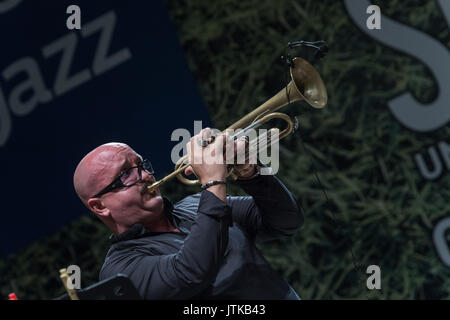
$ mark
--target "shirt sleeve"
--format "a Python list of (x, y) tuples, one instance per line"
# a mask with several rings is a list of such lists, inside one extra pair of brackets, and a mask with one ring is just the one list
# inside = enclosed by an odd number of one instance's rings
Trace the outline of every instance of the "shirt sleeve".
[(293, 235), (303, 224), (304, 220), (304, 216), (295, 198), (292, 194), (278, 178), (273, 175), (261, 175), (249, 180), (236, 180), (236, 183), (241, 186), (246, 193), (251, 196), (229, 197), (232, 213), (233, 222), (237, 223), (248, 235), (257, 241), (265, 241), (275, 239), (285, 235)]
[(231, 223), (231, 207), (219, 199), (212, 193), (206, 190), (201, 195), (196, 220), (192, 226), (190, 234), (187, 236), (181, 249), (176, 254), (164, 255), (159, 254), (149, 255), (149, 251), (144, 251), (138, 247), (130, 254), (129, 250), (123, 255), (117, 255), (116, 261), (110, 263), (114, 270), (106, 268), (103, 278), (108, 274), (122, 273), (127, 274), (144, 299), (187, 299), (195, 297), (212, 284), (220, 267), (223, 262), (224, 254), (228, 244), (228, 228)]

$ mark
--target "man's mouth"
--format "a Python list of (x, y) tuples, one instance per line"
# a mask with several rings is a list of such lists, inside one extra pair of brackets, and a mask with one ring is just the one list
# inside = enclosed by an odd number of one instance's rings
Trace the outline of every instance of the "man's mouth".
[(148, 190), (148, 186), (152, 184), (148, 183), (144, 183), (141, 189), (141, 194), (149, 193)]
[(154, 183), (152, 182), (147, 182), (149, 183), (144, 183), (142, 188), (141, 191), (142, 196), (144, 194), (149, 194), (153, 196), (157, 194), (157, 189), (151, 192), (149, 192), (148, 187), (152, 185)]

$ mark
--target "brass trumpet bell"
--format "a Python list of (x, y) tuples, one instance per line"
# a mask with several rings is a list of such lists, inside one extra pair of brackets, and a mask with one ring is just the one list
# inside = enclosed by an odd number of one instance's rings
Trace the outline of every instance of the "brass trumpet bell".
[(294, 66), (290, 71), (293, 84), (297, 90), (296, 90), (307, 103), (313, 107), (319, 109), (323, 108), (327, 103), (328, 98), (326, 89), (324, 83), (319, 74), (312, 65), (305, 60), (300, 58), (296, 58), (293, 60)]

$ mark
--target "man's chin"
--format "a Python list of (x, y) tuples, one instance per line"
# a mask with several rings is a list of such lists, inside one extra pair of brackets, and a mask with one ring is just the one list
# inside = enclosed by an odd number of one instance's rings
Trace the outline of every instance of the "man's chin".
[(144, 202), (155, 202), (163, 201), (161, 194), (159, 190), (160, 189), (157, 189), (151, 193), (149, 192), (144, 192), (142, 195)]

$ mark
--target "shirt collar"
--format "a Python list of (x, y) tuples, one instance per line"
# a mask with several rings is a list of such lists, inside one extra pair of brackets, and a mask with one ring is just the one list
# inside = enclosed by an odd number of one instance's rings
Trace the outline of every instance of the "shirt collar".
[[(135, 224), (122, 233), (118, 235), (112, 235), (108, 238), (112, 244), (119, 242), (138, 238), (152, 234), (157, 234), (148, 230), (141, 224)], [(174, 225), (174, 221), (172, 213), (173, 209), (173, 205), (167, 197), (163, 197), (164, 205), (164, 213)]]

